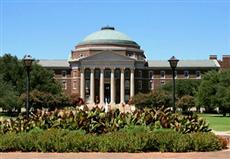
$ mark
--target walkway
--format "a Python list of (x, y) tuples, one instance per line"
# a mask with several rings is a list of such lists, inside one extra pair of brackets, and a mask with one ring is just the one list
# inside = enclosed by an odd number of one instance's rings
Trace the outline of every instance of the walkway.
[(19, 152), (7, 153), (0, 153), (0, 159), (144, 159), (194, 159), (229, 159), (230, 153), (230, 149), (214, 152), (199, 152), (179, 153), (162, 153), (158, 152), (148, 153), (23, 153)]

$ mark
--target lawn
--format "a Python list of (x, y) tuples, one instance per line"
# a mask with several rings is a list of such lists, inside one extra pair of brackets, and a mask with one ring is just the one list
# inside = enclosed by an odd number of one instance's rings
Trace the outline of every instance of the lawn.
[(220, 114), (200, 114), (198, 115), (206, 119), (209, 124), (210, 128), (211, 128), (216, 131), (229, 131), (230, 133), (230, 117), (226, 116), (228, 117), (224, 117)]

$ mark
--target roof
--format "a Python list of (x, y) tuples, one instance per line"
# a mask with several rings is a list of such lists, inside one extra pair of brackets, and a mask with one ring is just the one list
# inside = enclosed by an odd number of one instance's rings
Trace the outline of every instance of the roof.
[[(177, 68), (219, 68), (220, 66), (217, 60), (180, 60), (178, 63)], [(68, 59), (54, 60), (50, 60), (44, 59), (46, 60), (39, 60), (38, 63), (39, 64), (44, 67), (49, 68), (70, 68), (69, 64), (67, 60)], [(170, 66), (168, 61), (166, 60), (149, 60), (148, 63), (148, 67), (151, 68), (163, 68), (170, 69)], [(100, 54), (90, 57), (88, 57), (89, 59), (94, 58), (98, 59), (98, 58), (95, 57), (100, 57), (101, 60), (101, 55), (106, 55), (106, 51)], [(121, 57), (126, 58), (128, 57), (123, 57), (123, 56)], [(120, 58), (120, 55), (116, 55), (119, 56)], [(84, 60), (83, 58), (82, 60)]]
[(114, 61), (118, 63), (118, 62), (123, 61), (135, 61), (135, 60), (127, 56), (124, 56), (116, 53), (110, 50), (105, 50), (103, 51), (102, 51), (94, 55), (86, 57), (81, 59), (81, 61), (102, 61), (100, 62), (104, 61), (108, 63), (112, 61)]
[[(220, 66), (218, 62), (216, 61), (218, 60), (180, 60), (178, 63), (177, 68), (219, 68)], [(170, 65), (168, 61), (166, 60), (149, 60), (148, 62), (148, 66), (152, 68), (170, 68)]]
[(62, 59), (58, 60), (60, 59), (56, 60), (50, 60), (46, 59), (44, 60), (39, 60), (38, 63), (39, 64), (44, 67), (51, 68), (68, 68), (70, 67), (68, 62), (67, 59)]
[(125, 34), (115, 30), (113, 27), (110, 27), (106, 26), (108, 27), (104, 27), (99, 31), (95, 32), (85, 37), (82, 42), (79, 43), (79, 45), (88, 44), (105, 44), (103, 43), (118, 44), (135, 45), (139, 45), (135, 42), (129, 37)]

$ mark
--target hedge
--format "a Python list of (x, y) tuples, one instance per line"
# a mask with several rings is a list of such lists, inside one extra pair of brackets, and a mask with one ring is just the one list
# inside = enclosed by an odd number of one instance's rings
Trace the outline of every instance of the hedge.
[(36, 129), (29, 132), (0, 134), (0, 151), (3, 152), (18, 151), (29, 152), (33, 151), (42, 152), (146, 152), (150, 151), (173, 152), (203, 151), (208, 151), (221, 150), (224, 146), (221, 139), (220, 139), (211, 132), (205, 133), (201, 132), (197, 133), (184, 134), (174, 131), (170, 130), (164, 131), (150, 131), (146, 130), (142, 131), (135, 130), (136, 128), (132, 129), (134, 130), (128, 131), (124, 130), (100, 135), (91, 134), (87, 134), (83, 131), (74, 131), (59, 129), (52, 129), (44, 130)]

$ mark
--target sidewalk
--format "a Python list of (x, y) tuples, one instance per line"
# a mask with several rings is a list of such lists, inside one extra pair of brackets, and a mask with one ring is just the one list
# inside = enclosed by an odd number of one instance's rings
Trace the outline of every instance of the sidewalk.
[(144, 159), (174, 159), (229, 159), (230, 157), (230, 149), (220, 151), (212, 152), (198, 152), (178, 153), (162, 153), (158, 152), (144, 153), (37, 153), (33, 153), (29, 152), (29, 153), (20, 152), (4, 153), (0, 153), (0, 159)]

